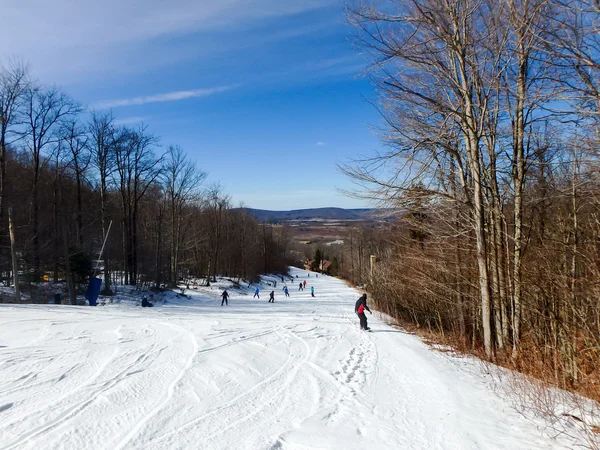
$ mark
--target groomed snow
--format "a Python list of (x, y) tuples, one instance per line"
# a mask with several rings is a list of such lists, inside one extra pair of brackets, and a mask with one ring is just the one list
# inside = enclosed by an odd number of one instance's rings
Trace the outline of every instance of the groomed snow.
[[(361, 332), (352, 308), (360, 293), (336, 279), (291, 269), (294, 282), (288, 282), (291, 298), (284, 298), (281, 281), (277, 282), (275, 304), (267, 303), (270, 287), (263, 283), (259, 300), (252, 298), (253, 287), (230, 291), (230, 306), (220, 306), (220, 288), (185, 291), (191, 296), (152, 308), (136, 307), (133, 301), (93, 308), (46, 305), (0, 305), (0, 449), (470, 449), (545, 449), (570, 447), (573, 442), (550, 439), (538, 429), (543, 423), (530, 421), (513, 411), (507, 402), (492, 392), (476, 361), (433, 350), (416, 337), (387, 326), (374, 315), (368, 317), (373, 333)], [(306, 279), (307, 289), (299, 292), (298, 282)], [(310, 298), (310, 286), (315, 286), (316, 298)]]

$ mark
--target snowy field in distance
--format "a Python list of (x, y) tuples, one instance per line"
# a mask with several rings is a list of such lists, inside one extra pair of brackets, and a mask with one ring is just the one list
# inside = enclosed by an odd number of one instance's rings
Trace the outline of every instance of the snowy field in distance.
[[(512, 410), (507, 402), (492, 392), (474, 360), (432, 350), (416, 337), (388, 326), (374, 316), (368, 316), (373, 332), (360, 332), (352, 307), (360, 294), (339, 280), (292, 268), (293, 282), (288, 282), (291, 298), (284, 298), (281, 281), (277, 282), (275, 304), (267, 303), (270, 286), (261, 285), (260, 299), (252, 299), (253, 287), (230, 291), (230, 305), (221, 307), (220, 286), (185, 291), (191, 298), (170, 297), (166, 304), (151, 308), (136, 307), (133, 301), (93, 308), (52, 305), (0, 305), (0, 449), (462, 449), (553, 449), (574, 447), (577, 443), (562, 436), (556, 441), (542, 434), (543, 422), (529, 421)], [(306, 279), (307, 289), (299, 292), (298, 282)], [(316, 298), (310, 298), (310, 286), (315, 286)]]

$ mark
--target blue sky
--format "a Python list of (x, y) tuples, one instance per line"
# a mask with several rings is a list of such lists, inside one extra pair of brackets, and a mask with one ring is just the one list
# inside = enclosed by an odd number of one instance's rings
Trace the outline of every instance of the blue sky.
[(379, 124), (377, 113), (369, 102), (375, 97), (367, 79), (358, 76), (367, 62), (349, 42), (353, 30), (345, 22), (343, 0), (105, 0), (101, 2), (86, 0), (2, 0), (3, 27), (0, 27), (0, 56), (17, 55), (29, 62), (40, 82), (60, 84), (74, 98), (90, 108), (111, 109), (120, 124), (145, 123), (161, 140), (161, 145), (179, 144), (209, 175), (207, 183), (219, 182), (235, 203), (262, 209), (289, 209), (330, 206), (361, 207), (370, 205), (337, 192), (351, 187), (351, 182), (338, 171), (337, 164), (374, 152), (381, 145), (369, 126)]

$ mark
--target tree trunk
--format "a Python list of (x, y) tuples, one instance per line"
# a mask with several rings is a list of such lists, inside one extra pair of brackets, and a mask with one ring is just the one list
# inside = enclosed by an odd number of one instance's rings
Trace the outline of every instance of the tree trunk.
[[(107, 189), (106, 184), (106, 175), (101, 168), (101, 213), (102, 229), (103, 239), (107, 241), (107, 235), (108, 231), (107, 227), (106, 202)], [(111, 295), (111, 283), (110, 258), (110, 254), (108, 241), (104, 253), (104, 290), (106, 295)]]
[(41, 269), (41, 261), (39, 237), (39, 189), (38, 185), (39, 179), (39, 157), (35, 156), (34, 159), (34, 177), (33, 184), (32, 207), (32, 228), (33, 238), (34, 260), (34, 275), (33, 277), (34, 281), (39, 280)]
[(15, 297), (16, 302), (19, 303), (21, 302), (20, 289), (19, 282), (18, 269), (18, 265), (16, 247), (16, 242), (14, 230), (14, 226), (12, 218), (12, 208), (8, 208), (9, 232), (11, 245), (12, 261), (12, 267)]
[(77, 231), (77, 240), (80, 247), (83, 248), (83, 228), (82, 205), (82, 194), (81, 179), (81, 175), (79, 171), (79, 167), (76, 163), (76, 174), (77, 196), (77, 215), (76, 219)]

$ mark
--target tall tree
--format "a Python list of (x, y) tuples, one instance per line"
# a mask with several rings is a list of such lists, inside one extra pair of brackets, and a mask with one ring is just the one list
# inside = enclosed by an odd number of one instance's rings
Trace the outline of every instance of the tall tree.
[(76, 200), (77, 198), (76, 208), (77, 243), (82, 247), (84, 243), (83, 234), (83, 218), (82, 195), (82, 185), (85, 179), (85, 174), (91, 160), (91, 154), (89, 150), (89, 139), (85, 130), (74, 120), (70, 120), (63, 125), (62, 135), (66, 146), (70, 153), (70, 164), (74, 172), (76, 184)]
[(33, 167), (31, 220), (34, 258), (34, 278), (39, 278), (41, 265), (39, 235), (39, 191), (40, 171), (44, 162), (44, 151), (58, 142), (60, 137), (58, 132), (62, 123), (79, 113), (81, 109), (79, 105), (56, 87), (48, 87), (29, 85), (24, 94), (24, 126), (21, 131), (30, 153)]
[[(108, 213), (108, 205), (109, 185), (110, 179), (115, 167), (115, 156), (117, 147), (123, 137), (115, 130), (113, 117), (111, 113), (100, 113), (93, 110), (91, 120), (88, 127), (88, 132), (90, 137), (91, 157), (91, 162), (96, 168), (99, 180), (101, 211), (102, 237), (103, 241), (107, 238), (108, 228), (111, 220)], [(111, 294), (111, 260), (110, 245), (104, 250), (104, 293)]]
[(162, 157), (157, 157), (153, 150), (158, 141), (156, 137), (148, 132), (146, 126), (141, 125), (135, 129), (126, 130), (116, 147), (115, 158), (116, 183), (120, 192), (122, 211), (123, 244), (125, 259), (125, 266), (126, 284), (136, 284), (138, 271), (138, 219), (140, 204), (147, 190), (155, 181), (160, 173)]
[(177, 146), (170, 146), (165, 157), (162, 171), (171, 214), (171, 235), (170, 264), (171, 284), (175, 285), (177, 281), (181, 246), (183, 242), (182, 227), (185, 219), (184, 214), (184, 209), (187, 204), (197, 198), (199, 186), (206, 177), (207, 174), (197, 169), (196, 165), (187, 158), (181, 147)]
[[(24, 98), (24, 94), (29, 84), (28, 68), (21, 62), (17, 60), (12, 60), (7, 66), (0, 64), (0, 239), (4, 234), (6, 229), (4, 223), (6, 204), (6, 168), (7, 148), (11, 144), (12, 140), (18, 137), (15, 128), (19, 121), (19, 109), (22, 105)], [(4, 248), (4, 243), (0, 240), (0, 249)]]

